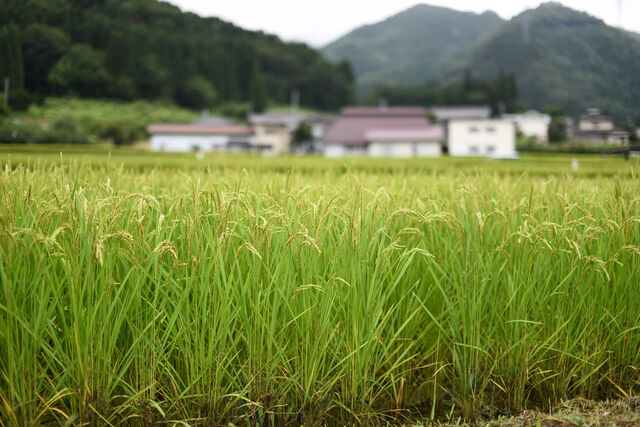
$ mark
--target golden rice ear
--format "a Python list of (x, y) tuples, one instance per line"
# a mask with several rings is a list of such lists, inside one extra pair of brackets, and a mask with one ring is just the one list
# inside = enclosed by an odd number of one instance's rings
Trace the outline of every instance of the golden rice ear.
[(590, 408), (592, 391), (606, 398), (632, 396), (637, 385), (640, 235), (640, 207), (634, 166), (607, 158), (580, 159), (580, 172), (569, 174), (567, 161), (523, 157), (520, 163), (504, 164), (444, 158), (431, 163), (354, 160), (348, 165), (323, 159), (298, 159), (300, 169), (290, 168), (289, 159), (154, 157), (131, 152), (108, 161), (94, 154), (56, 155), (12, 153), (15, 147), (0, 148), (0, 160), (11, 150), (13, 164), (0, 172), (0, 424), (215, 424), (290, 425), (302, 423), (336, 425), (402, 423), (438, 422), (476, 423), (494, 414), (536, 409)]

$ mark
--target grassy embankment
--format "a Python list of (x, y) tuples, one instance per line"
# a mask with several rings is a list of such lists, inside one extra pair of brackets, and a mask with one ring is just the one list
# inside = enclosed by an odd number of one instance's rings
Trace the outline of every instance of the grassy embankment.
[[(188, 123), (197, 118), (199, 113), (178, 107), (157, 102), (153, 103), (145, 101), (125, 102), (68, 98), (57, 98), (49, 97), (42, 106), (32, 105), (27, 112), (15, 112), (5, 123), (0, 122), (0, 142), (43, 142), (48, 144), (63, 141), (71, 141), (84, 144), (94, 142), (110, 142), (118, 144), (130, 144), (147, 138), (146, 129), (149, 123), (157, 122)], [(18, 124), (12, 123), (17, 118)]]
[(199, 162), (190, 156), (136, 155), (130, 152), (58, 155), (3, 151), (0, 155), (0, 416), (5, 424), (150, 422), (313, 424), (371, 423), (459, 416), (467, 419), (553, 407), (565, 398), (623, 398), (637, 394), (640, 387), (640, 199), (637, 161), (581, 158), (581, 171), (570, 172), (570, 157), (524, 157), (521, 162), (503, 163), (464, 159), (397, 161), (300, 159), (208, 158)]

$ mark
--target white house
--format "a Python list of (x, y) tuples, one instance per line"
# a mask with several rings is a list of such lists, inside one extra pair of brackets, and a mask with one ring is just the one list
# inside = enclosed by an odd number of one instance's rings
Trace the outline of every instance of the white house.
[(535, 138), (540, 142), (548, 142), (548, 131), (551, 120), (550, 116), (531, 109), (530, 111), (522, 114), (510, 114), (502, 116), (505, 119), (512, 120), (521, 134), (528, 138)]
[(515, 155), (516, 130), (513, 121), (502, 119), (474, 119), (470, 120), (451, 120), (448, 124), (448, 148), (450, 156), (478, 156), (501, 157), (511, 157)]
[(439, 157), (442, 153), (442, 144), (444, 137), (444, 129), (440, 126), (432, 126), (425, 129), (373, 129), (367, 132), (365, 136), (369, 143), (367, 152), (370, 157), (394, 157), (399, 158), (422, 157)]
[(147, 130), (151, 137), (151, 146), (154, 151), (185, 152), (196, 151), (202, 151), (206, 152), (213, 151), (248, 150), (256, 148), (256, 140), (251, 128), (243, 125), (208, 125), (186, 124), (151, 124)]

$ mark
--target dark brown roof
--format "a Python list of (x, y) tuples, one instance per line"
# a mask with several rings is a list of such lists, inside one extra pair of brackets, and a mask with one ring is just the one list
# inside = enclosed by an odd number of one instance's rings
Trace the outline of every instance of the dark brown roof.
[(252, 129), (248, 126), (238, 125), (206, 125), (184, 124), (152, 124), (148, 126), (147, 130), (149, 134), (189, 134), (212, 135), (248, 135), (253, 133)]

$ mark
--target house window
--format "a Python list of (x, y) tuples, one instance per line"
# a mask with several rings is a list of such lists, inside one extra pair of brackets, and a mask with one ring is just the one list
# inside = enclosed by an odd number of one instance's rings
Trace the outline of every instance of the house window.
[(496, 129), (494, 128), (496, 127), (490, 126), (486, 128), (486, 132), (491, 133), (495, 133)]
[(479, 153), (479, 149), (478, 146), (470, 146), (469, 149), (470, 154), (477, 154)]
[(472, 133), (478, 133), (479, 130), (478, 127), (474, 126), (472, 126), (469, 128), (469, 132)]
[(486, 149), (488, 154), (491, 154), (495, 152), (495, 147), (493, 146), (487, 146), (487, 148)]

